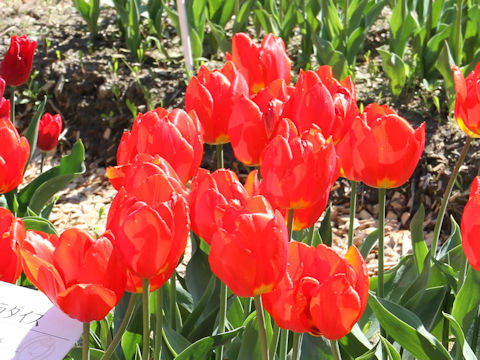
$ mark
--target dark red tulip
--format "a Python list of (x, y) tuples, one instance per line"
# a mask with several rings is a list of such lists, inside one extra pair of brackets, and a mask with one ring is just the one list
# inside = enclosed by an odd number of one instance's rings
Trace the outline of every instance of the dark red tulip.
[(45, 113), (40, 121), (39, 125), (38, 134), (37, 146), (40, 150), (45, 152), (53, 150), (57, 146), (60, 134), (62, 130), (62, 119), (60, 114), (56, 114), (52, 116), (51, 114)]
[(37, 42), (29, 40), (25, 34), (20, 37), (16, 36), (12, 36), (10, 43), (10, 46), (0, 66), (0, 74), (8, 85), (13, 86), (18, 86), (24, 84), (28, 79), (32, 69), (33, 59), (37, 44)]

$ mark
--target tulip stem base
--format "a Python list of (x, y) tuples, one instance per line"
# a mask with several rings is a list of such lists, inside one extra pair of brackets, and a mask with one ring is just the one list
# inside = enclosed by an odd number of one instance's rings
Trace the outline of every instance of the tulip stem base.
[(112, 341), (109, 345), (101, 359), (102, 360), (108, 360), (114, 352), (116, 347), (120, 342), (129, 322), (133, 312), (137, 298), (139, 297), (139, 294), (130, 294), (130, 298), (125, 312), (121, 323)]
[(143, 325), (143, 340), (142, 355), (142, 359), (150, 359), (150, 346), (149, 342), (150, 338), (150, 308), (149, 304), (150, 286), (149, 279), (143, 279), (142, 305)]
[(280, 329), (278, 325), (274, 322), (273, 323), (273, 332), (271, 344), (270, 343), (269, 350), (270, 360), (274, 360), (275, 359), (275, 355), (279, 339), (280, 331)]
[[(222, 333), (224, 332), (226, 327), (227, 305), (227, 286), (221, 280), (220, 282), (220, 308), (219, 321), (218, 334)], [(218, 347), (216, 355), (216, 360), (222, 360), (223, 358), (223, 353), (224, 349), (223, 345), (219, 347)]]
[(86, 323), (83, 323), (82, 345), (82, 360), (88, 360), (90, 359), (89, 348), (89, 341), (90, 323), (88, 322), (84, 322)]
[(431, 248), (431, 256), (434, 257), (436, 253), (438, 241), (447, 205), (457, 176), (461, 166), (463, 163), (469, 148), (472, 138), (468, 137), (465, 143), (461, 153), (456, 163), (446, 188), (441, 204), (440, 208), (435, 225), (433, 238)]
[(352, 180), (351, 183), (350, 207), (350, 217), (349, 221), (348, 240), (348, 248), (353, 245), (354, 222), (355, 220), (356, 211), (357, 189), (357, 182)]
[(289, 331), (285, 329), (282, 329), (280, 330), (281, 334), (280, 338), (279, 355), (279, 360), (285, 360), (287, 359), (288, 349), (288, 333)]
[(156, 292), (156, 312), (155, 317), (156, 321), (155, 328), (155, 333), (154, 340), (155, 338), (154, 353), (154, 359), (160, 359), (161, 352), (162, 346), (162, 341), (163, 309), (163, 295), (162, 288), (159, 288)]
[(223, 144), (217, 144), (216, 147), (217, 165), (217, 169), (225, 168), (224, 167), (224, 161), (223, 148)]
[(385, 218), (385, 211), (386, 189), (384, 188), (379, 188), (379, 197), (378, 230), (378, 282), (377, 293), (378, 297), (383, 298), (384, 294), (384, 240)]
[(332, 352), (333, 358), (336, 360), (341, 360), (341, 356), (338, 341), (336, 340), (330, 340), (330, 344)]
[(303, 333), (297, 333), (295, 332), (293, 336), (293, 349), (292, 360), (299, 360), (299, 355), (300, 357), (302, 343), (303, 337)]
[(254, 298), (254, 302), (256, 310), (260, 338), (262, 350), (262, 360), (269, 360), (269, 351), (266, 331), (264, 314), (263, 309), (262, 303), (260, 295), (256, 295)]

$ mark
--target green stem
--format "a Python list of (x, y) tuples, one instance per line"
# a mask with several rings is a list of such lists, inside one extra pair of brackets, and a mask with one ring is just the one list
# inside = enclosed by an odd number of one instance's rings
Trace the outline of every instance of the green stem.
[(307, 237), (308, 241), (308, 245), (313, 246), (313, 241), (314, 237), (315, 227), (313, 224), (308, 230), (308, 235)]
[(384, 293), (384, 241), (385, 219), (385, 211), (386, 189), (384, 188), (379, 188), (379, 204), (378, 225), (379, 229), (378, 238), (378, 280), (377, 295), (383, 299)]
[(354, 222), (355, 218), (356, 210), (356, 202), (357, 198), (356, 194), (357, 190), (357, 182), (352, 180), (351, 183), (351, 187), (350, 208), (350, 217), (349, 221), (348, 240), (348, 248), (353, 245)]
[(254, 298), (254, 302), (256, 310), (259, 330), (260, 339), (262, 350), (262, 360), (269, 360), (269, 351), (266, 331), (264, 314), (263, 309), (262, 303), (260, 295), (256, 295)]
[(40, 173), (43, 173), (44, 162), (46, 153), (42, 151), (41, 154), (40, 170)]
[(303, 333), (297, 333), (295, 332), (293, 336), (293, 349), (292, 360), (299, 360), (300, 352), (301, 354), (301, 348), (303, 336)]
[(217, 164), (217, 169), (224, 168), (224, 163), (223, 148), (223, 144), (217, 144), (216, 146)]
[[(225, 332), (226, 326), (227, 304), (227, 286), (221, 280), (220, 282), (220, 304), (219, 325), (218, 332), (219, 334)], [(216, 358), (216, 360), (219, 360), (223, 359), (223, 355), (224, 347), (220, 346), (217, 351)]]
[(162, 346), (162, 335), (163, 313), (163, 295), (162, 288), (159, 288), (156, 292), (156, 315), (155, 334), (154, 339), (155, 337), (154, 352), (154, 359), (156, 360), (160, 359), (161, 352)]
[(287, 224), (288, 238), (290, 242), (292, 239), (293, 222), (294, 218), (294, 209), (289, 209), (288, 211), (287, 220)]
[(251, 305), (252, 301), (251, 297), (244, 299), (244, 305), (243, 309), (244, 313), (244, 319), (242, 320), (246, 320), (250, 313), (251, 309)]
[[(443, 319), (442, 340), (442, 345), (446, 348), (448, 349), (450, 327), (449, 322), (450, 321), (446, 318)], [(450, 290), (448, 287), (443, 306), (443, 310), (446, 314), (451, 312), (451, 301)]]
[(130, 294), (129, 302), (123, 318), (118, 330), (115, 335), (101, 359), (102, 360), (107, 360), (110, 358), (119, 342), (120, 342), (129, 322), (135, 306), (136, 301), (139, 295), (137, 294)]
[(142, 307), (143, 323), (143, 342), (142, 355), (142, 359), (149, 359), (150, 357), (149, 351), (150, 327), (150, 308), (149, 304), (150, 286), (149, 279), (143, 279)]
[(461, 64), (462, 54), (462, 45), (460, 40), (461, 36), (461, 24), (462, 16), (463, 0), (457, 0), (457, 10), (455, 22), (455, 42), (454, 46), (455, 52), (455, 61), (458, 66), (462, 65)]
[(285, 360), (287, 359), (288, 347), (288, 330), (284, 329), (282, 329), (280, 330), (281, 334), (280, 341), (279, 356), (279, 360)]
[(15, 93), (16, 87), (12, 87), (12, 89), (10, 101), (10, 118), (13, 125), (15, 126)]
[(279, 326), (275, 323), (273, 321), (273, 329), (272, 340), (269, 348), (270, 360), (274, 360), (275, 359), (275, 355), (279, 339), (280, 331), (280, 330)]
[(174, 331), (176, 328), (176, 311), (177, 307), (176, 300), (176, 272), (174, 271), (170, 279), (170, 294), (169, 298), (170, 312), (170, 325)]
[(90, 323), (86, 321), (83, 325), (82, 345), (82, 360), (88, 360), (90, 359), (89, 348), (89, 337)]
[(441, 205), (435, 226), (433, 238), (431, 248), (431, 256), (435, 257), (437, 247), (441, 228), (446, 209), (453, 187), (455, 180), (460, 168), (463, 163), (469, 148), (472, 138), (467, 137), (467, 139), (453, 171), (450, 178), (442, 200)]
[(336, 340), (330, 340), (330, 344), (332, 352), (333, 358), (336, 360), (341, 360), (341, 356), (338, 341)]

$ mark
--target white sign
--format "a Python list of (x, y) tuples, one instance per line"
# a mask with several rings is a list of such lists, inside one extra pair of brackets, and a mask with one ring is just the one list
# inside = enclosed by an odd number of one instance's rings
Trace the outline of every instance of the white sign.
[(71, 318), (58, 309), (42, 292), (0, 281), (0, 359), (29, 360), (62, 360), (82, 334), (83, 324), (79, 321)]

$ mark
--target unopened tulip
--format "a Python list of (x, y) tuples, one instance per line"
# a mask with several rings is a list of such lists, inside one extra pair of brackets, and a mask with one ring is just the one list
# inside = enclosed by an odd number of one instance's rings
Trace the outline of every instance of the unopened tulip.
[(362, 115), (354, 120), (351, 130), (345, 134), (344, 138), (337, 144), (336, 149), (341, 161), (342, 170), (346, 178), (357, 181), (361, 181), (369, 186), (379, 188), (394, 188), (403, 185), (411, 176), (422, 154), (425, 143), (425, 122), (414, 130), (407, 120), (397, 114), (386, 105), (381, 106), (374, 103), (367, 106)]
[(22, 260), (24, 271), (29, 280), (66, 314), (75, 319), (85, 322), (96, 320), (102, 320), (120, 300), (125, 290), (125, 269), (111, 241), (111, 234), (106, 233), (97, 240), (87, 232), (75, 228), (71, 228), (63, 232), (59, 237), (36, 231), (28, 231), (26, 238), (21, 247)]
[(37, 146), (41, 151), (47, 152), (53, 150), (57, 146), (60, 134), (62, 130), (62, 119), (60, 114), (52, 115), (48, 113), (45, 113), (39, 123), (38, 135)]
[(255, 43), (246, 33), (237, 33), (233, 36), (232, 43), (232, 54), (226, 53), (227, 60), (233, 61), (247, 80), (251, 95), (266, 87), (272, 82), (278, 79), (282, 79), (289, 85), (291, 78), (291, 61), (286, 52), (284, 43), (282, 38), (269, 34), (264, 38), (260, 46)]
[(13, 86), (18, 86), (24, 84), (29, 78), (32, 68), (34, 53), (36, 49), (37, 43), (36, 41), (30, 41), (25, 34), (20, 37), (16, 36), (12, 36), (9, 48), (0, 66), (0, 74), (8, 85)]
[(476, 138), (480, 138), (480, 93), (479, 89), (480, 73), (480, 61), (474, 70), (465, 78), (461, 70), (456, 65), (452, 66), (456, 92), (455, 117), (458, 125), (469, 137)]
[(289, 244), (288, 264), (286, 272), (282, 279), (272, 291), (262, 296), (264, 306), (279, 327), (299, 333), (306, 332), (317, 336), (321, 335), (332, 340), (337, 340), (348, 334), (365, 310), (368, 298), (369, 279), (365, 262), (358, 250), (352, 245), (344, 258), (339, 255), (332, 249), (322, 244), (316, 248), (292, 240)]
[(16, 217), (8, 210), (0, 207), (0, 276), (0, 280), (11, 283), (15, 283), (21, 273), (21, 261), (18, 246), (25, 239), (26, 233), (25, 227), (22, 220)]
[(480, 231), (480, 177), (477, 176), (472, 183), (469, 199), (464, 209), (461, 224), (462, 245), (469, 263), (475, 270), (480, 271), (480, 240), (479, 242)]
[(231, 206), (224, 211), (221, 226), (214, 234), (210, 245), (209, 262), (213, 273), (223, 281), (234, 294), (243, 297), (251, 297), (271, 291), (285, 273), (287, 259), (288, 237), (285, 221), (279, 212), (274, 210), (263, 196), (255, 196), (242, 208)]
[(168, 161), (175, 170), (183, 183), (185, 183), (194, 176), (200, 165), (203, 155), (203, 144), (200, 130), (200, 126), (196, 117), (193, 113), (188, 114), (184, 111), (180, 109), (175, 109), (169, 112), (161, 107), (143, 114), (138, 114), (131, 131), (124, 132), (117, 151), (117, 161), (118, 165), (125, 165), (132, 162), (137, 154), (143, 153), (147, 153), (151, 155), (159, 155)]

